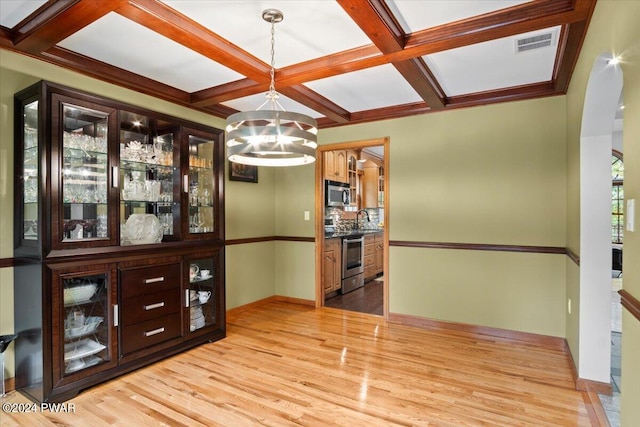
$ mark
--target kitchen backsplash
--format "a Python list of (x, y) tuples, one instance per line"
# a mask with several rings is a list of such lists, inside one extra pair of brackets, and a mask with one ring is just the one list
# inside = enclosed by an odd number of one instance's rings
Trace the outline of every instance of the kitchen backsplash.
[[(326, 207), (325, 210), (325, 217), (333, 217), (336, 224), (336, 231), (341, 232), (349, 231), (355, 229), (356, 217), (356, 212), (345, 212), (339, 208)], [(382, 208), (369, 208), (364, 210), (369, 214), (369, 221), (367, 221), (366, 215), (361, 214), (359, 217), (359, 229), (372, 230), (376, 230), (382, 228), (383, 217), (384, 217)]]

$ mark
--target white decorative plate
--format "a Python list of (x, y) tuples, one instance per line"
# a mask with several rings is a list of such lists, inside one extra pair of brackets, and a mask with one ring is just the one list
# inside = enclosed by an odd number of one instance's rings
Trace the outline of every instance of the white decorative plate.
[(131, 243), (132, 244), (144, 244), (157, 243), (161, 241), (163, 235), (159, 220), (154, 214), (133, 214), (129, 216), (125, 225), (125, 234)]

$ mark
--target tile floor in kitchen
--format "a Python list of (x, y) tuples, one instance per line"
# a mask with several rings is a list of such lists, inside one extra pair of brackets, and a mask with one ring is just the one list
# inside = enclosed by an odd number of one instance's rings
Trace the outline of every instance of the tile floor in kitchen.
[(620, 403), (621, 381), (621, 342), (622, 338), (621, 331), (621, 323), (622, 309), (618, 292), (622, 287), (622, 279), (617, 277), (617, 274), (612, 274), (611, 304), (611, 331), (611, 383), (613, 390), (612, 396), (604, 395), (598, 395), (607, 415), (611, 427), (616, 427), (620, 426)]

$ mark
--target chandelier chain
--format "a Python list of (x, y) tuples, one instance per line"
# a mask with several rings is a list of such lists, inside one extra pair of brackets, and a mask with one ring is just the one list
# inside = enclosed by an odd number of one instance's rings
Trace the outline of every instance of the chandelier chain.
[(270, 50), (271, 57), (270, 82), (269, 91), (273, 94), (275, 91), (275, 17), (271, 17), (271, 52)]

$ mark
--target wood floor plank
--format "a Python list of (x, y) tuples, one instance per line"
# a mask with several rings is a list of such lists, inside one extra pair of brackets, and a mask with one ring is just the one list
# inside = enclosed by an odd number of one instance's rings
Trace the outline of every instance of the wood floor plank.
[[(575, 388), (567, 355), (563, 350), (535, 344), (479, 335), (463, 331), (431, 330), (386, 323), (382, 317), (327, 308), (320, 309), (272, 300), (267, 304), (229, 316), (226, 339), (198, 347), (85, 391), (70, 401), (76, 405), (76, 412), (71, 414), (31, 413), (1, 413), (1, 426), (125, 426), (256, 426), (462, 426), (582, 426), (597, 425), (593, 410)], [(27, 402), (25, 397), (13, 391), (2, 402)]]

